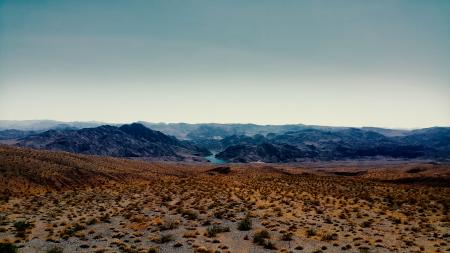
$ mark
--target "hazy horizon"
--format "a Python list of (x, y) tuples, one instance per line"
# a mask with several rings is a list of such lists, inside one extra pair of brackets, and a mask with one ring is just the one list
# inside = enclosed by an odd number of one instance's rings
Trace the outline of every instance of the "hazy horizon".
[(268, 123), (240, 122), (163, 122), (142, 120), (138, 120), (122, 122), (118, 121), (114, 122), (110, 121), (86, 120), (77, 120), (69, 121), (50, 119), (36, 119), (16, 120), (0, 119), (0, 122), (5, 121), (14, 122), (18, 122), (47, 121), (65, 123), (86, 123), (107, 124), (105, 125), (111, 124), (116, 125), (138, 123), (143, 122), (153, 124), (164, 124), (168, 125), (173, 124), (182, 124), (199, 125), (206, 124), (229, 125), (243, 125), (250, 124), (262, 126), (273, 126), (294, 125), (317, 126), (332, 127), (365, 128), (380, 128), (398, 130), (411, 130), (428, 128), (439, 127), (450, 127), (449, 125), (437, 125), (425, 127), (390, 127), (384, 126), (362, 125), (357, 126), (353, 125), (330, 125), (308, 124), (299, 122), (299, 123), (272, 124)]
[(286, 1), (282, 3), (269, 1), (37, 1), (20, 1), (0, 0), (0, 120), (52, 119), (62, 121), (97, 121), (111, 123), (143, 121), (152, 122), (219, 123), (296, 124), (359, 127), (363, 126), (407, 129), (450, 125), (450, 1), (304, 1)]

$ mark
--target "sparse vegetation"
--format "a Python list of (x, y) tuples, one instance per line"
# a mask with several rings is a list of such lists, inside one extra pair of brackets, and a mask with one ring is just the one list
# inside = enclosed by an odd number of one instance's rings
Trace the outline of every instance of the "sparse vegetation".
[(18, 221), (14, 223), (14, 226), (17, 231), (24, 231), (32, 226), (28, 221)]
[(281, 237), (281, 240), (286, 241), (292, 241), (293, 233), (283, 233)]
[(45, 252), (47, 253), (63, 253), (64, 251), (62, 248), (58, 247), (54, 247), (50, 248), (50, 249)]
[[(342, 166), (325, 170), (310, 168), (304, 169), (286, 165), (268, 166), (263, 164), (243, 165), (230, 165), (230, 173), (211, 172), (213, 165), (150, 163), (101, 157), (82, 156), (44, 151), (23, 151), (19, 149), (0, 146), (0, 165), (10, 168), (1, 172), (0, 193), (7, 188), (12, 190), (10, 201), (0, 206), (0, 235), (6, 252), (17, 252), (17, 244), (27, 250), (32, 240), (38, 241), (47, 252), (59, 252), (51, 247), (56, 244), (66, 252), (81, 250), (88, 252), (106, 252), (110, 250), (120, 252), (158, 252), (160, 248), (164, 250), (178, 248), (186, 251), (201, 252), (219, 251), (223, 252), (256, 251), (279, 248), (283, 252), (295, 249), (308, 252), (378, 252), (443, 252), (449, 248), (448, 237), (450, 187), (400, 185), (391, 181), (400, 178), (423, 175), (430, 177), (435, 173), (444, 179), (450, 171), (449, 165), (397, 165), (372, 171)], [(408, 172), (409, 168), (426, 168), (416, 173)], [(44, 162), (48, 168), (37, 170)], [(383, 232), (378, 231), (379, 225), (383, 225)], [(20, 182), (16, 175), (22, 175)]]
[(174, 236), (171, 234), (161, 234), (159, 237), (154, 240), (156, 242), (162, 244), (170, 242), (174, 240)]
[(230, 228), (229, 227), (225, 227), (216, 225), (212, 225), (214, 226), (208, 227), (207, 232), (207, 236), (210, 237), (215, 237), (218, 233), (229, 232), (230, 230)]
[(306, 233), (308, 237), (315, 236), (316, 234), (316, 230), (312, 228), (309, 228), (306, 232)]
[(260, 245), (264, 245), (266, 241), (266, 239), (270, 238), (269, 233), (265, 230), (261, 230), (263, 231), (256, 232), (253, 237), (253, 242)]
[(11, 243), (4, 243), (0, 242), (0, 252), (3, 253), (14, 253), (18, 252), (18, 247)]
[(238, 229), (242, 231), (247, 231), (251, 230), (252, 226), (252, 222), (250, 217), (251, 216), (247, 215), (246, 216), (243, 220), (239, 222)]

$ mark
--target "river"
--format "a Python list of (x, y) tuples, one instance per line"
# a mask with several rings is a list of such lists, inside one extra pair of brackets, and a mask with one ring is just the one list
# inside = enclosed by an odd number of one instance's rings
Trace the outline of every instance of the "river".
[(213, 153), (209, 156), (206, 156), (205, 159), (206, 159), (210, 162), (214, 164), (224, 164), (228, 162), (225, 161), (217, 158), (214, 156), (218, 153), (216, 152), (211, 152)]

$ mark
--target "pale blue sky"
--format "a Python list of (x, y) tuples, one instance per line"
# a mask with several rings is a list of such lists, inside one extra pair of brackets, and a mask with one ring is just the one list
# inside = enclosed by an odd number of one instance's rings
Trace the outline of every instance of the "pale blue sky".
[(269, 124), (297, 123), (331, 125), (399, 127), (406, 128), (450, 125), (450, 1), (379, 0), (375, 1), (263, 1), (199, 1), (179, 0), (143, 1), (56, 0), (50, 1), (0, 0), (0, 119), (21, 119), (94, 120), (110, 122), (127, 122), (141, 120), (157, 122), (233, 122)]

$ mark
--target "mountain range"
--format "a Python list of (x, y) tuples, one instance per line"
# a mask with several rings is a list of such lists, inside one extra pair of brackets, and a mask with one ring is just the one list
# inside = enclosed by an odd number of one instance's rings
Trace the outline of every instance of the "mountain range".
[(365, 127), (361, 128), (295, 125), (219, 124), (197, 124), (175, 123), (171, 124), (140, 122), (129, 124), (106, 125), (99, 122), (86, 122), (30, 121), (22, 122), (0, 121), (0, 142), (41, 149), (59, 150), (77, 153), (156, 160), (184, 161), (205, 161), (205, 157), (216, 152), (216, 158), (231, 162), (268, 162), (277, 163), (311, 161), (354, 160), (352, 159), (421, 159), (445, 161), (450, 160), (450, 127), (437, 127), (413, 130), (405, 130)]
[(225, 145), (225, 149), (215, 156), (221, 159), (236, 162), (296, 162), (308, 160), (324, 160), (371, 159), (389, 158), (404, 159), (430, 159), (437, 160), (450, 158), (450, 128), (434, 128), (417, 130), (403, 136), (387, 136), (376, 132), (352, 128), (332, 131), (313, 129), (307, 129), (279, 134), (269, 134), (265, 136), (257, 135), (253, 137), (232, 136), (221, 140), (232, 145)]
[(19, 140), (17, 145), (20, 146), (51, 150), (58, 150), (76, 153), (120, 157), (128, 157), (146, 159), (152, 159), (182, 161), (190, 160), (197, 161), (202, 161), (202, 157), (211, 154), (208, 150), (200, 148), (187, 141), (181, 141), (174, 137), (147, 128), (141, 124), (133, 123), (118, 127), (116, 126), (104, 125), (92, 128), (84, 128), (76, 130), (69, 129), (61, 130), (50, 130), (37, 134), (32, 134)]

